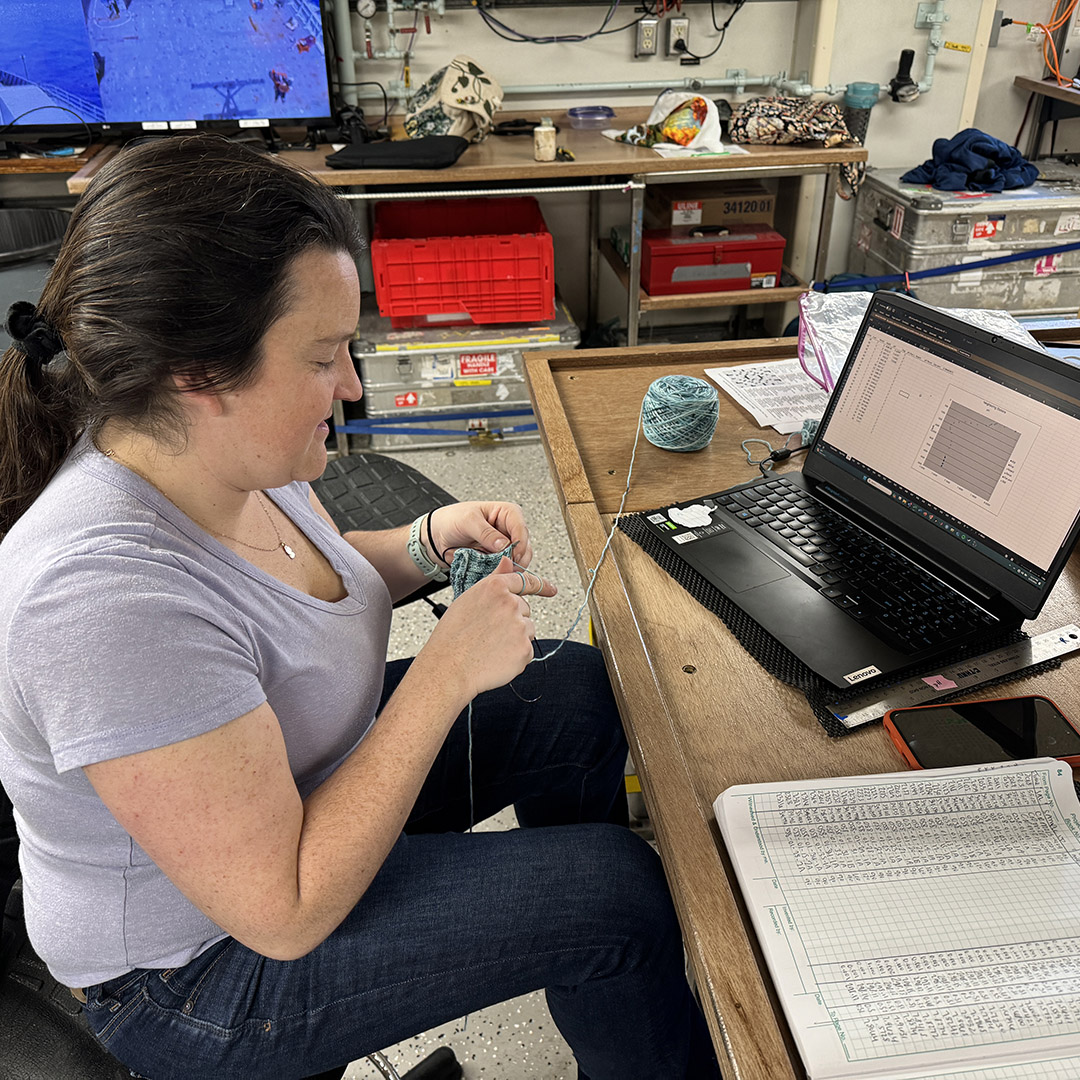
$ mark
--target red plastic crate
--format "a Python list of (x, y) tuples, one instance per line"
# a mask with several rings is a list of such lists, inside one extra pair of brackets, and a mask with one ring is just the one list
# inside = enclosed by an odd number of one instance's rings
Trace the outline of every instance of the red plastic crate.
[(394, 327), (455, 323), (500, 323), (545, 320), (555, 316), (553, 244), (536, 200), (527, 196), (516, 197), (379, 202), (376, 206), (371, 252), (379, 314), (391, 317)]

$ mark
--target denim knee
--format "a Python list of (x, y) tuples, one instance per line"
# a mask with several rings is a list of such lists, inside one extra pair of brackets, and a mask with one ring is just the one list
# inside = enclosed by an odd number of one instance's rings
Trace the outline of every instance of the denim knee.
[(598, 824), (589, 828), (595, 831), (593, 850), (587, 855), (591, 862), (588, 896), (578, 901), (581, 905), (580, 917), (592, 924), (598, 940), (621, 941), (628, 946), (641, 945), (643, 957), (668, 949), (680, 949), (681, 933), (660, 858), (648, 843), (627, 829), (611, 824)]

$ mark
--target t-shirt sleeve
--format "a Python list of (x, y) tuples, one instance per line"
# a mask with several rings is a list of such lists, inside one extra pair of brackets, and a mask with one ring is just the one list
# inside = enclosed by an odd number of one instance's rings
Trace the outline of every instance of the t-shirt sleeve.
[(58, 772), (174, 743), (210, 731), (260, 706), (266, 699), (259, 680), (257, 655), (242, 616), (219, 595), (169, 555), (120, 551), (69, 556), (44, 570), (22, 597), (9, 627), (7, 668), (21, 702), (49, 746)]

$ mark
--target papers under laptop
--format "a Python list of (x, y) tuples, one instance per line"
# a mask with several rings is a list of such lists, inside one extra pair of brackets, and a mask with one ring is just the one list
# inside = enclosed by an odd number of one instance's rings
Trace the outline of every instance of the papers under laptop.
[(801, 472), (766, 478), (670, 507), (649, 517), (649, 527), (667, 546), (826, 681), (843, 689), (932, 660), (963, 645), (997, 637), (1040, 611), (1080, 534), (1080, 472), (1073, 458), (1080, 449), (1080, 370), (1036, 350), (1001, 338), (897, 293), (874, 295)]

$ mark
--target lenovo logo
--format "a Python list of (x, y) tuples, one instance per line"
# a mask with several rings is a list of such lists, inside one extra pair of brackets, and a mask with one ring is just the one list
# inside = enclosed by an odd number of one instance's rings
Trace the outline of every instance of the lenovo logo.
[(880, 669), (872, 665), (846, 675), (844, 677), (849, 684), (853, 684), (875, 676), (881, 674)]

